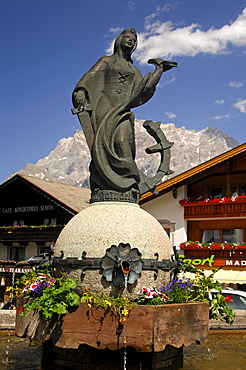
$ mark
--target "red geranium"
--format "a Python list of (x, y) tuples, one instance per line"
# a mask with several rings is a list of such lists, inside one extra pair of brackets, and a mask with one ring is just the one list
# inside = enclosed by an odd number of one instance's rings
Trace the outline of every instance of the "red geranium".
[(234, 300), (230, 297), (232, 296), (225, 296), (226, 303), (227, 302), (231, 302)]

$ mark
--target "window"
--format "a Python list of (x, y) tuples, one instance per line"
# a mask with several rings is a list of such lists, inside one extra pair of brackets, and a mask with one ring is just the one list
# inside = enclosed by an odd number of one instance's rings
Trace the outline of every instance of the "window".
[(50, 247), (48, 247), (42, 246), (44, 247), (39, 247), (40, 254), (47, 253), (51, 252), (50, 251)]
[(243, 242), (243, 229), (223, 229), (222, 232), (222, 242), (234, 243), (235, 242)]
[(16, 220), (14, 221), (13, 222), (13, 226), (21, 226), (25, 225), (25, 224), (24, 220)]
[(166, 232), (169, 238), (170, 238), (170, 228), (168, 228), (164, 227), (164, 229)]
[(230, 243), (239, 242), (243, 242), (243, 229), (222, 229), (218, 230), (202, 230), (202, 243), (219, 242), (226, 242)]
[(231, 196), (238, 196), (239, 194), (239, 190), (238, 186), (233, 186), (235, 187), (231, 187)]
[(57, 218), (51, 218), (51, 222), (50, 220), (51, 225), (56, 225), (57, 223)]
[(240, 194), (242, 195), (246, 195), (246, 186), (241, 186), (240, 189)]
[(221, 188), (211, 188), (210, 191), (210, 196), (213, 198), (221, 198), (223, 195), (223, 189)]
[(241, 309), (245, 310), (246, 308), (246, 298), (242, 296), (234, 294), (229, 291), (225, 293), (223, 291), (222, 295), (225, 297), (230, 297), (231, 299), (232, 300), (227, 302), (228, 306), (232, 308), (233, 309)]
[(45, 218), (44, 221), (44, 225), (56, 225), (57, 223), (57, 218)]
[(24, 248), (20, 247), (11, 247), (10, 250), (10, 260), (19, 261), (23, 261), (24, 259)]
[(202, 235), (202, 241), (203, 243), (216, 242), (220, 242), (220, 230), (203, 230)]

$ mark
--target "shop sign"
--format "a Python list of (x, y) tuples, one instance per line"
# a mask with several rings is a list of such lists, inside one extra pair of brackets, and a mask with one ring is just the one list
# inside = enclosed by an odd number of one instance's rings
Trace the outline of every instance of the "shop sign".
[(185, 259), (183, 260), (184, 262), (195, 266), (200, 265), (202, 266), (207, 265), (211, 267), (224, 266), (246, 266), (246, 260), (234, 259), (226, 260), (228, 259), (215, 259), (215, 255), (211, 255), (210, 258), (201, 259), (195, 258), (197, 259)]
[(0, 273), (14, 273), (12, 272), (19, 273), (24, 273), (30, 270), (30, 268), (18, 268), (14, 269), (14, 267), (0, 267)]
[(246, 260), (226, 260), (226, 266), (246, 266)]
[(28, 212), (49, 211), (53, 211), (54, 209), (54, 205), (50, 204), (48, 205), (39, 205), (15, 207), (2, 208), (2, 213), (5, 214), (19, 213)]
[(215, 255), (211, 255), (209, 258), (201, 259), (184, 259), (184, 262), (189, 264), (196, 265), (202, 265), (202, 266), (207, 264), (212, 267), (214, 263), (214, 259)]

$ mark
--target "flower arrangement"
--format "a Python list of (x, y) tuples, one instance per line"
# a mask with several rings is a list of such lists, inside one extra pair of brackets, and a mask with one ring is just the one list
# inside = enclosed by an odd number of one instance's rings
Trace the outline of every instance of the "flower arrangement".
[(10, 264), (13, 265), (11, 264), (16, 264), (16, 261), (12, 260), (0, 260), (0, 264), (3, 265), (1, 264), (6, 265)]
[[(79, 285), (77, 281), (71, 278), (53, 278), (50, 271), (50, 267), (47, 265), (38, 269), (28, 271), (17, 281), (14, 290), (16, 296), (20, 295), (25, 298), (30, 298), (22, 307), (18, 307), (17, 312), (20, 316), (24, 316), (34, 310), (39, 310), (42, 319), (46, 320), (50, 320), (53, 314), (66, 314), (68, 308), (72, 306), (77, 306), (82, 302), (87, 303), (88, 307), (100, 307), (105, 310), (105, 314), (110, 313), (116, 317), (119, 323), (119, 327), (122, 328), (122, 324), (126, 321), (134, 305), (159, 305), (183, 303), (201, 302), (206, 301), (210, 303), (210, 318), (214, 318), (224, 320), (231, 325), (235, 315), (232, 310), (227, 304), (227, 300), (220, 293), (222, 288), (218, 282), (213, 280), (215, 269), (208, 278), (202, 271), (194, 269), (194, 279), (186, 279), (181, 277), (172, 281), (158, 290), (155, 288), (143, 288), (136, 293), (133, 292), (129, 297), (124, 291), (121, 295), (115, 296), (111, 296), (104, 291), (100, 291), (87, 288), (79, 296), (77, 289)], [(216, 289), (218, 294), (211, 296), (211, 289)]]
[(20, 295), (25, 298), (31, 298), (22, 307), (18, 307), (18, 313), (22, 316), (34, 310), (40, 310), (41, 319), (50, 320), (53, 314), (65, 314), (69, 306), (78, 306), (80, 302), (80, 297), (75, 290), (78, 284), (74, 279), (62, 277), (54, 279), (51, 275), (48, 264), (44, 267), (35, 270), (31, 270), (25, 273), (16, 283), (14, 289), (14, 293), (16, 296)]
[(192, 297), (193, 285), (193, 283), (188, 279), (174, 279), (167, 285), (163, 287), (162, 287), (161, 291), (167, 295), (168, 299), (168, 303), (186, 303), (190, 301)]
[(195, 204), (218, 203), (235, 202), (239, 202), (246, 201), (246, 195), (236, 195), (238, 196), (233, 196), (218, 198), (205, 198), (201, 197), (201, 196), (196, 199), (192, 198), (187, 198), (179, 201), (179, 202), (181, 206)]
[(133, 301), (124, 294), (122, 294), (116, 297), (108, 295), (105, 291), (99, 291), (86, 288), (81, 298), (81, 302), (86, 302), (89, 308), (93, 306), (96, 307), (102, 307), (105, 311), (105, 313), (111, 312), (113, 314), (117, 316), (119, 322), (121, 323), (127, 320), (128, 316), (130, 312), (133, 307)]
[(166, 303), (170, 303), (168, 302), (169, 298), (164, 293), (157, 290), (153, 288), (154, 289), (147, 288), (143, 288), (137, 292), (137, 296), (134, 300), (134, 303), (140, 305), (158, 305)]
[(52, 228), (63, 227), (66, 225), (64, 224), (51, 224), (47, 225), (24, 225), (6, 226), (0, 226), (0, 229), (8, 231), (8, 233), (12, 233), (12, 231), (16, 231), (23, 229), (41, 229), (41, 230), (45, 228)]
[(214, 242), (206, 243), (202, 243), (198, 241), (187, 241), (180, 244), (180, 248), (184, 250), (187, 249), (208, 249), (217, 250), (221, 249), (223, 250), (232, 249), (236, 250), (237, 249), (246, 249), (246, 244), (245, 242), (239, 243), (230, 243), (226, 242), (222, 243)]

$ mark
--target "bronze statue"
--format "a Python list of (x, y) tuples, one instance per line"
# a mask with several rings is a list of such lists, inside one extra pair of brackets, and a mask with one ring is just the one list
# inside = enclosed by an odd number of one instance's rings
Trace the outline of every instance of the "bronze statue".
[[(157, 145), (145, 150), (150, 153), (158, 151), (162, 154), (162, 162), (158, 176), (150, 179), (139, 170), (135, 162), (134, 113), (130, 110), (147, 102), (153, 95), (163, 72), (164, 72), (178, 65), (174, 62), (164, 61), (158, 58), (147, 61), (155, 65), (155, 71), (142, 77), (141, 73), (133, 64), (131, 55), (137, 46), (137, 35), (134, 28), (129, 28), (117, 36), (114, 45), (114, 53), (109, 56), (103, 56), (95, 64), (78, 82), (73, 92), (73, 114), (77, 114), (83, 129), (91, 153), (90, 176), (90, 184), (92, 192), (92, 201), (101, 200), (129, 200), (129, 194), (136, 194), (132, 197), (137, 201), (139, 196), (148, 191), (152, 191), (157, 183), (165, 174), (170, 173), (169, 166), (170, 156), (169, 152), (163, 166), (163, 151), (170, 148), (172, 144), (168, 142), (160, 128), (160, 124), (150, 121), (145, 121), (146, 130), (157, 140)], [(111, 196), (104, 196), (110, 192)], [(98, 199), (97, 194), (101, 194)]]

